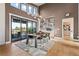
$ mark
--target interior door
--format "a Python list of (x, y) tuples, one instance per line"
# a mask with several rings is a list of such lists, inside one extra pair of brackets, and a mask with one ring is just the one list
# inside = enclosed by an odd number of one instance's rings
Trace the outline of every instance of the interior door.
[(73, 22), (74, 18), (66, 18), (62, 20), (62, 37), (65, 39), (70, 40), (68, 39), (73, 39), (74, 29), (74, 23)]

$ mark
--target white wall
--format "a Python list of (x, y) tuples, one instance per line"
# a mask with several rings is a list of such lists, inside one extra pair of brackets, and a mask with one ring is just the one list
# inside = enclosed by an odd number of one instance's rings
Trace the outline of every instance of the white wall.
[(79, 2), (78, 4), (78, 39), (79, 37)]
[(5, 4), (4, 3), (0, 3), (0, 45), (5, 44)]

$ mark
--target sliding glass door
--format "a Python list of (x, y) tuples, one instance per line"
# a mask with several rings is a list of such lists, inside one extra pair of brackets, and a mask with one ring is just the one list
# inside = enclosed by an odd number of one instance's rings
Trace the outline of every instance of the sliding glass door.
[(37, 23), (35, 22), (33, 22), (33, 28), (32, 26), (33, 30), (33, 34), (36, 34), (37, 30)]
[(33, 31), (32, 22), (33, 21), (28, 21), (28, 34), (32, 34), (33, 33), (32, 29)]
[(16, 18), (16, 17), (12, 19), (12, 31), (11, 38), (12, 36), (12, 41), (20, 40), (27, 39), (27, 35), (30, 34), (35, 34), (37, 31), (37, 23), (33, 21), (25, 20), (26, 19)]
[(21, 24), (21, 37), (22, 39), (26, 39), (27, 29), (26, 21), (23, 21), (22, 19)]
[(19, 40), (21, 39), (21, 31), (20, 24), (20, 20), (16, 19), (13, 19), (12, 24), (12, 41)]
[(36, 26), (37, 23), (33, 21), (28, 21), (28, 33), (31, 34), (35, 34), (37, 30), (37, 24)]

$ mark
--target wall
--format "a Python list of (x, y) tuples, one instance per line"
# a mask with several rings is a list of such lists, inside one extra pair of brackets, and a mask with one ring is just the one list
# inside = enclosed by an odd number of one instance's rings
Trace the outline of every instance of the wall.
[(79, 37), (79, 2), (78, 4), (78, 39)]
[(0, 45), (5, 44), (5, 4), (1, 4), (0, 2)]
[(34, 17), (33, 17), (30, 15), (29, 15), (25, 12), (19, 9), (15, 8), (9, 5), (11, 4), (7, 3), (6, 3), (5, 7), (6, 11), (6, 33), (5, 31), (6, 36), (4, 37), (6, 37), (6, 41), (9, 41), (9, 19), (10, 21), (9, 17), (9, 13), (11, 13), (24, 17), (32, 19), (34, 19)]
[[(70, 14), (69, 18), (70, 17), (74, 17), (74, 23), (75, 21), (74, 28), (74, 38), (77, 38), (78, 32), (78, 4), (72, 3), (67, 4), (69, 3), (48, 3), (43, 5), (42, 5), (38, 8), (40, 8), (40, 14), (43, 18), (52, 16), (55, 17), (55, 30), (57, 30), (57, 33), (55, 35), (58, 37), (62, 37), (62, 19), (65, 18), (66, 18), (65, 15), (65, 13), (69, 12)], [(68, 17), (67, 16), (67, 18), (68, 18)]]

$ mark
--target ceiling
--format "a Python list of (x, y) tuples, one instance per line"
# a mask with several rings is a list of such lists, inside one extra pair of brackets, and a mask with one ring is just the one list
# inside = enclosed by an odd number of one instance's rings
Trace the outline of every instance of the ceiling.
[(46, 3), (33, 3), (34, 5), (39, 6), (44, 4)]

